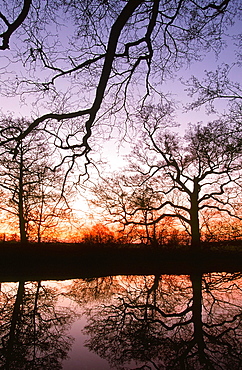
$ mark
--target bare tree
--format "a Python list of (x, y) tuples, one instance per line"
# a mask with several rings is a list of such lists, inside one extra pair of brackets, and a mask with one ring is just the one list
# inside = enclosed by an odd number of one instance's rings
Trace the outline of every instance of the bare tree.
[[(219, 67), (214, 71), (207, 71), (204, 79), (202, 80), (195, 76), (185, 83), (188, 93), (192, 98), (192, 102), (188, 104), (187, 109), (197, 110), (204, 106), (209, 113), (214, 113), (218, 116), (219, 115), (222, 119), (231, 120), (237, 125), (238, 129), (240, 129), (241, 123), (242, 89), (240, 79), (233, 79), (232, 75), (239, 73), (240, 67), (240, 63), (233, 63), (230, 65), (226, 64)], [(222, 101), (223, 110), (219, 109)]]
[[(162, 123), (153, 119), (149, 111), (148, 115), (142, 114), (144, 129), (140, 142), (134, 150), (131, 157), (131, 165), (127, 173), (127, 185), (125, 190), (112, 185), (110, 189), (105, 182), (94, 190), (98, 198), (98, 204), (107, 208), (110, 214), (125, 225), (142, 225), (146, 227), (157, 224), (167, 217), (179, 220), (191, 238), (191, 244), (193, 248), (199, 248), (201, 236), (201, 214), (206, 210), (212, 210), (215, 215), (224, 214), (239, 221), (241, 217), (241, 153), (242, 133), (233, 122), (218, 121), (209, 123), (206, 127), (201, 124), (191, 125), (183, 138), (168, 130), (164, 131)], [(146, 201), (142, 203), (140, 196), (143, 188), (146, 195)], [(141, 212), (146, 214), (145, 219), (140, 217)], [(122, 218), (117, 218), (117, 214), (122, 214)], [(152, 202), (149, 200), (152, 193)]]
[[(4, 54), (7, 58), (3, 70), (5, 77), (6, 95), (19, 94), (23, 97), (27, 94), (36, 95), (34, 100), (42, 114), (35, 109), (32, 121), (24, 131), (11, 138), (2, 138), (2, 145), (11, 139), (19, 142), (36, 127), (46, 130), (52, 138), (54, 143), (66, 153), (66, 160), (71, 170), (77, 157), (86, 156), (86, 164), (90, 161), (88, 157), (92, 144), (90, 138), (97, 123), (101, 120), (106, 123), (105, 116), (110, 129), (110, 117), (120, 112), (128, 114), (134, 99), (137, 85), (141, 85), (144, 92), (142, 98), (138, 96), (136, 101), (144, 102), (151, 93), (163, 94), (161, 86), (164, 79), (188, 62), (199, 59), (205, 51), (212, 50), (218, 52), (222, 44), (222, 39), (225, 28), (235, 20), (240, 11), (237, 0), (202, 1), (180, 0), (173, 0), (165, 3), (158, 0), (124, 0), (120, 2), (113, 1), (85, 0), (78, 4), (74, 1), (53, 0), (46, 2), (36, 0), (19, 2), (13, 0), (3, 1), (0, 16), (2, 52), (6, 53), (6, 48), (11, 47), (13, 54)], [(12, 61), (22, 63), (21, 74), (13, 78), (9, 74), (11, 69)], [(45, 103), (45, 109), (41, 108), (41, 103)], [(68, 37), (64, 36), (68, 29)]]
[(2, 322), (0, 332), (1, 341), (0, 350), (0, 360), (1, 368), (6, 370), (26, 368), (31, 368), (60, 369), (62, 361), (68, 357), (68, 353), (74, 340), (66, 333), (73, 321), (76, 314), (68, 307), (59, 307), (58, 302), (59, 293), (56, 289), (50, 288), (40, 281), (36, 282), (30, 282), (20, 281), (17, 288), (7, 289), (1, 296), (1, 312)]
[(241, 273), (235, 274), (224, 273), (202, 274), (198, 271), (190, 276), (167, 275), (135, 276), (121, 277), (119, 290), (115, 279), (110, 285), (110, 279), (106, 281), (106, 285), (109, 289), (105, 296), (106, 301), (100, 304), (100, 297), (95, 290), (87, 289), (95, 285), (95, 281), (86, 283), (86, 291), (83, 282), (73, 284), (75, 291), (71, 290), (72, 297), (83, 306), (84, 294), (88, 302), (93, 301), (87, 310), (88, 321), (84, 332), (89, 335), (86, 345), (89, 349), (96, 352), (99, 356), (108, 360), (111, 366), (121, 370), (129, 368), (140, 369), (218, 369), (239, 368), (241, 361), (241, 310), (237, 303), (240, 293)]
[[(10, 39), (13, 34), (24, 22), (29, 13), (32, 0), (24, 0), (23, 2), (23, 6), (22, 10), (14, 9), (17, 14), (12, 17), (15, 18), (10, 21), (10, 20), (6, 15), (1, 12), (0, 13), (0, 19), (2, 23), (2, 29), (3, 29), (5, 25), (5, 29), (0, 35), (1, 41), (2, 39), (2, 44), (0, 47), (1, 51), (9, 48), (9, 43)], [(13, 8), (18, 8), (16, 1), (12, 3)], [(6, 7), (7, 3), (6, 1), (3, 1), (3, 7)]]
[(93, 196), (91, 202), (94, 206), (96, 210), (100, 209), (101, 217), (105, 223), (114, 224), (116, 231), (119, 236), (121, 242), (123, 240), (127, 242), (139, 242), (151, 245), (155, 245), (160, 242), (167, 242), (171, 234), (175, 227), (175, 222), (166, 217), (158, 223), (151, 223), (157, 218), (159, 213), (155, 210), (164, 198), (163, 193), (157, 182), (151, 180), (147, 183), (143, 183), (143, 177), (138, 175), (130, 176), (127, 174), (114, 173), (113, 177), (107, 177), (93, 187)]
[[(66, 199), (62, 194), (62, 185), (64, 177), (58, 169), (54, 173), (50, 168), (51, 163), (50, 156), (54, 154), (48, 151), (48, 144), (46, 143), (42, 134), (37, 132), (33, 132), (30, 136), (20, 141), (17, 152), (13, 153), (15, 148), (11, 142), (5, 145), (3, 154), (0, 161), (0, 186), (5, 192), (4, 202), (1, 202), (1, 208), (18, 218), (19, 224), (20, 240), (25, 244), (30, 237), (41, 242), (41, 237), (46, 229), (56, 227), (59, 219), (67, 216), (70, 212)], [(6, 137), (23, 131), (27, 124), (24, 120), (14, 121), (7, 119), (1, 123), (2, 128), (5, 126), (4, 130)]]

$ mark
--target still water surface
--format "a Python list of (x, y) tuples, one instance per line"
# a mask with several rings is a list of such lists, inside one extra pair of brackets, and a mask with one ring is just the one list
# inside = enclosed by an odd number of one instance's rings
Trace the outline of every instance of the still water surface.
[(47, 281), (8, 283), (1, 283), (0, 318), (0, 368), (13, 370), (24, 369), (105, 370), (118, 369), (139, 370), (184, 369), (242, 369), (242, 273), (216, 273), (198, 274), (188, 275), (113, 276), (88, 279), (80, 279), (60, 281)]

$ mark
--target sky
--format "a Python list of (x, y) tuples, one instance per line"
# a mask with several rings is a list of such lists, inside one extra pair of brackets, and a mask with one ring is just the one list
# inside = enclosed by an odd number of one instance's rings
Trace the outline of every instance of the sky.
[[(20, 96), (16, 96), (5, 95), (4, 86), (6, 79), (11, 86), (11, 80), (21, 79), (22, 75), (26, 74), (25, 70), (20, 63), (16, 63), (14, 52), (11, 48), (2, 54), (0, 68), (0, 92), (1, 96), (0, 105), (0, 111), (4, 114), (8, 114), (16, 116), (24, 116), (28, 117), (46, 113), (50, 110), (45, 107), (45, 102), (37, 101), (35, 94), (23, 94)], [(231, 63), (235, 58), (235, 50), (230, 38), (226, 38), (227, 45), (225, 49), (216, 57), (213, 52), (208, 53), (201, 61), (191, 63), (190, 65), (180, 69), (173, 80), (169, 79), (164, 82), (162, 87), (163, 91), (168, 93), (176, 100), (186, 104), (191, 100), (184, 91), (185, 87), (180, 80), (187, 81), (193, 74), (200, 79), (203, 78), (206, 70), (214, 70), (223, 63)], [(104, 157), (109, 161), (112, 168), (121, 167), (124, 163), (122, 156), (127, 152), (128, 148), (123, 139), (121, 146), (117, 145), (117, 140), (114, 138), (105, 144), (102, 149)], [(180, 126), (180, 132), (183, 133), (186, 127), (189, 122), (205, 121), (211, 118), (206, 115), (204, 106), (198, 111), (190, 111), (185, 113), (183, 109), (178, 107), (176, 114), (178, 122)], [(68, 45), (69, 32), (73, 30), (70, 24), (68, 25), (61, 29), (62, 41), (64, 45)], [(242, 28), (242, 21), (238, 20), (235, 25), (231, 28), (230, 33), (235, 34), (240, 33)], [(58, 81), (60, 91), (64, 91), (69, 89), (69, 82), (62, 79), (60, 85)], [(236, 78), (237, 82), (241, 82), (241, 74), (238, 73), (238, 69), (234, 68), (231, 76)], [(77, 92), (76, 100), (80, 102), (83, 97), (79, 97)], [(13, 37), (12, 46), (18, 41)], [(44, 74), (39, 76), (40, 80), (45, 78)], [(28, 77), (30, 78), (34, 71), (30, 72)], [(222, 110), (225, 104), (222, 103)], [(111, 149), (112, 156), (109, 155)]]
[[(206, 54), (202, 61), (192, 62), (190, 66), (185, 66), (178, 71), (175, 77), (164, 82), (163, 87), (163, 91), (169, 93), (173, 99), (177, 100), (176, 120), (180, 126), (176, 129), (183, 136), (189, 122), (194, 123), (202, 121), (205, 123), (209, 120), (216, 118), (216, 116), (207, 116), (205, 107), (185, 113), (182, 104), (189, 103), (190, 99), (185, 91), (181, 79), (186, 82), (193, 74), (201, 80), (205, 75), (205, 71), (213, 70), (225, 63), (233, 63), (235, 60), (235, 50), (231, 38), (227, 38), (227, 45), (224, 49), (217, 57), (211, 52)], [(50, 98), (41, 98), (41, 94), (37, 100), (35, 93), (25, 94), (18, 96), (13, 92), (13, 96), (8, 95), (4, 97), (5, 86), (5, 82), (13, 86), (17, 78), (21, 81), (22, 75), (26, 75), (30, 80), (35, 73), (34, 69), (29, 71), (29, 75), (19, 63), (16, 63), (14, 50), (10, 49), (2, 53), (0, 68), (0, 111), (5, 115), (12, 115), (16, 117), (29, 117), (48, 112), (49, 110)], [(121, 140), (118, 128), (121, 125), (118, 120), (122, 121), (122, 116), (118, 111), (117, 118), (117, 127), (112, 133), (110, 139), (103, 141), (101, 132), (105, 131), (105, 126), (94, 130), (94, 134), (93, 147), (97, 149), (90, 154), (96, 164), (99, 161), (106, 162), (106, 165), (96, 166), (102, 171), (102, 175), (121, 169), (126, 166), (125, 158), (130, 152), (134, 143), (131, 130), (128, 137), (125, 138), (125, 129), (121, 129)], [(72, 97), (73, 104), (83, 104), (83, 92), (76, 86), (70, 86), (70, 81), (67, 79), (62, 79), (57, 85), (60, 92), (68, 95), (71, 88), (71, 93), (76, 92)], [(88, 195), (81, 193), (76, 202), (76, 209), (79, 209), (81, 213), (88, 210)], [(68, 26), (60, 27), (65, 45), (68, 45), (68, 31), (74, 32), (67, 21)], [(238, 82), (242, 82), (242, 74), (238, 72), (238, 68), (234, 67), (230, 76)], [(231, 30), (231, 34), (236, 34), (241, 32), (242, 26), (242, 22), (238, 20)], [(94, 182), (97, 177), (98, 173), (94, 167), (89, 167)], [(226, 107), (226, 103), (223, 101), (217, 105), (222, 112)], [(58, 105), (58, 99), (52, 99), (53, 106)], [(12, 46), (19, 41), (13, 37)], [(44, 81), (45, 74), (37, 76)], [(92, 82), (95, 86), (95, 76), (92, 76)], [(87, 97), (91, 99), (91, 93), (87, 92)], [(87, 81), (83, 81), (84, 87)], [(28, 63), (26, 59), (26, 65), (28, 68)], [(136, 93), (134, 87), (133, 94)]]

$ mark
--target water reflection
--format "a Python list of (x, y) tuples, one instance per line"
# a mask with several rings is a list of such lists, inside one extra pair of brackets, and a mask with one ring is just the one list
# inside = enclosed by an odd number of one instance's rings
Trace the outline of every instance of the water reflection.
[[(114, 369), (240, 369), (242, 364), (242, 329), (241, 290), (239, 285), (242, 274), (208, 274), (203, 276), (199, 273), (191, 276), (161, 276), (129, 277), (110, 280), (96, 279), (90, 283), (83, 289), (83, 281), (74, 283), (73, 297), (77, 300), (80, 293), (80, 300), (83, 301), (83, 293), (86, 289), (86, 297), (98, 300), (96, 304), (87, 306), (88, 323), (85, 328), (85, 333), (90, 336), (86, 344), (90, 350), (96, 352), (100, 357), (108, 359)], [(104, 300), (107, 295), (113, 299)], [(78, 295), (78, 284), (80, 284), (80, 290)]]
[(58, 308), (57, 303), (59, 294), (57, 289), (46, 286), (40, 282), (29, 282), (19, 281), (17, 288), (13, 287), (1, 292), (1, 323), (0, 334), (1, 338), (0, 363), (2, 369), (62, 369), (61, 363), (67, 355), (72, 343), (72, 338), (66, 335), (66, 331), (74, 319), (73, 314), (64, 308)]
[[(73, 311), (59, 300), (60, 295), (79, 307), (79, 313), (85, 314), (87, 321), (83, 333), (88, 336), (85, 344), (88, 349), (109, 362), (111, 368), (116, 369), (223, 369), (242, 369), (242, 287), (242, 274), (220, 273), (203, 274), (197, 273), (192, 275), (119, 276), (74, 280), (65, 286), (60, 282), (52, 287), (40, 282), (19, 282), (18, 289), (14, 288), (2, 292), (1, 309), (1, 338), (0, 363), (2, 369), (60, 369), (72, 346), (72, 342), (70, 324), (79, 317), (77, 310)], [(81, 362), (75, 369), (82, 369)]]

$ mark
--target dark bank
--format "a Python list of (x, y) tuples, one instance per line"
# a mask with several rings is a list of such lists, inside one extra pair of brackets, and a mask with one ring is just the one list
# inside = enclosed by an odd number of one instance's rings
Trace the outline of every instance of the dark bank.
[(101, 245), (89, 245), (74, 243), (56, 243), (28, 244), (24, 246), (17, 243), (2, 243), (0, 250), (0, 279), (3, 281), (17, 281), (20, 277), (25, 280), (52, 279), (59, 279), (92, 277), (116, 275), (144, 275), (160, 273), (167, 274), (189, 274), (200, 271), (205, 273), (215, 271), (220, 272), (224, 271), (231, 272), (241, 271), (242, 263), (242, 251), (239, 243), (234, 242), (232, 246), (227, 243), (215, 243), (208, 245), (203, 245), (199, 251), (193, 251), (188, 248), (153, 248), (141, 245), (127, 245), (123, 246)]

